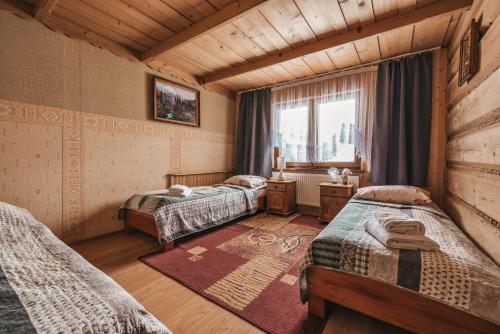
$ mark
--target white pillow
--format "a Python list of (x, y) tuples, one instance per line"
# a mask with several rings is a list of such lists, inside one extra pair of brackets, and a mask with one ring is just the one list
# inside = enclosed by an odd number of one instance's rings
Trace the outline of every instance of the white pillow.
[(386, 186), (374, 186), (359, 188), (357, 192), (353, 197), (353, 199), (359, 199), (390, 203), (418, 205), (423, 205), (433, 202), (429, 197), (430, 193), (423, 189), (417, 187), (401, 185), (388, 185)]
[(250, 175), (237, 175), (225, 180), (224, 183), (227, 184), (238, 185), (253, 188), (261, 187), (266, 184), (266, 178), (258, 176)]

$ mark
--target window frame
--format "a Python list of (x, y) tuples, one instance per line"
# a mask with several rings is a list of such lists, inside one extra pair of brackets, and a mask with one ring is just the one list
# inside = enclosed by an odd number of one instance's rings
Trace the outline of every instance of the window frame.
[[(292, 162), (288, 161), (286, 162), (287, 168), (328, 168), (332, 167), (341, 168), (346, 168), (361, 169), (361, 160), (354, 152), (354, 161), (342, 161), (320, 162)], [(316, 120), (318, 116), (317, 112), (318, 106), (324, 98), (312, 98), (305, 100), (296, 102), (298, 106), (303, 105), (307, 105), (308, 115), (309, 120), (313, 118), (311, 113), (315, 113), (314, 117)], [(328, 99), (337, 100), (339, 96), (344, 96), (343, 100), (352, 95), (355, 101), (355, 111), (359, 104), (359, 91), (355, 91), (344, 94), (338, 94), (326, 97)], [(274, 147), (274, 152), (275, 158), (281, 154), (279, 147)], [(275, 107), (275, 112), (279, 112), (281, 108), (279, 105)], [(308, 123), (308, 131), (311, 131), (311, 124)], [(308, 140), (312, 136), (308, 135)], [(318, 131), (316, 123), (316, 131)]]

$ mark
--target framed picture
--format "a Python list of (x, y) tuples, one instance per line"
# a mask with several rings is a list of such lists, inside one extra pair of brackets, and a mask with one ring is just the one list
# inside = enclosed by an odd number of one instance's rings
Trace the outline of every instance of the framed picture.
[(199, 127), (200, 125), (200, 112), (199, 91), (195, 89), (156, 77), (154, 77), (154, 119), (158, 121), (190, 126)]
[(478, 33), (476, 24), (474, 18), (470, 24), (467, 28), (461, 40), (460, 47), (460, 53), (459, 74), (458, 83), (461, 87), (465, 82), (469, 81), (472, 77), (478, 70)]

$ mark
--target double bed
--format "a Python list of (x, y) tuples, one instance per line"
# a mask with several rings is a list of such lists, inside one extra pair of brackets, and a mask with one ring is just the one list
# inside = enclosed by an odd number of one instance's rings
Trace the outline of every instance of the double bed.
[(166, 334), (171, 332), (131, 296), (109, 277), (90, 264), (78, 254), (62, 242), (44, 225), (36, 220), (28, 211), (0, 201), (0, 333), (137, 333)]
[(129, 233), (135, 230), (144, 232), (158, 238), (162, 251), (173, 249), (175, 240), (237, 219), (254, 213), (265, 207), (265, 187), (253, 188), (231, 184), (218, 183), (213, 185), (192, 187), (192, 194), (188, 197), (169, 197), (167, 190), (163, 191), (147, 192), (133, 195), (121, 206), (119, 213), (119, 218), (124, 221), (125, 228)]
[[(329, 302), (345, 306), (415, 332), (432, 333), (492, 333), (500, 331), (500, 269), (495, 263), (478, 249), (443, 212), (433, 205), (410, 205), (352, 199), (337, 216), (312, 242), (301, 265), (300, 290), (302, 301), (307, 301), (310, 313), (324, 318)], [(364, 222), (374, 218), (375, 210), (397, 210), (424, 223), (428, 235), (440, 244), (440, 251), (407, 250), (387, 248), (364, 230)]]

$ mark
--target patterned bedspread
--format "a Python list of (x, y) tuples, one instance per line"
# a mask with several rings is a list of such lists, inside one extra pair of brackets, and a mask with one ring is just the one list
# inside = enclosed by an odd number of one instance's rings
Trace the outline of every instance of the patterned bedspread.
[[(314, 265), (371, 278), (395, 286), (411, 290), (425, 297), (436, 300), (496, 323), (500, 325), (500, 268), (477, 248), (442, 211), (425, 206), (417, 206), (393, 204), (358, 200), (351, 200), (339, 214), (312, 242), (301, 265), (300, 276), (300, 289), (302, 301), (307, 301), (307, 268)], [(440, 251), (427, 251), (390, 249), (381, 244), (364, 230), (363, 224), (367, 219), (374, 219), (374, 209), (383, 210), (399, 210), (423, 222), (425, 226), (427, 235), (440, 244)]]
[(54, 236), (48, 228), (34, 219), (28, 211), (0, 201), (0, 333), (170, 333), (168, 329), (149, 313), (115, 282), (92, 265)]
[(149, 194), (145, 193), (134, 195), (121, 206), (119, 218), (124, 219), (124, 209), (129, 209), (148, 214), (154, 216), (158, 232), (160, 242), (165, 243), (202, 230), (228, 222), (239, 217), (253, 213), (257, 211), (257, 192), (253, 189), (235, 185), (218, 184), (213, 186), (193, 187), (192, 195), (188, 197), (170, 197), (160, 193)]

